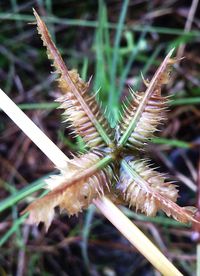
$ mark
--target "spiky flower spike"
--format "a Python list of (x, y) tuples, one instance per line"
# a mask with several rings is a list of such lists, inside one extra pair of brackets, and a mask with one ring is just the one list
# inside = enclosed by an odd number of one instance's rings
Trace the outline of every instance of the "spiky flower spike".
[(46, 188), (50, 190), (48, 194), (42, 198), (37, 200), (28, 206), (24, 212), (30, 211), (29, 222), (38, 224), (40, 221), (44, 222), (47, 230), (50, 225), (54, 215), (54, 208), (59, 205), (61, 212), (65, 211), (70, 215), (76, 215), (91, 204), (93, 200), (106, 194), (113, 201), (127, 204), (131, 207), (135, 207), (136, 211), (139, 210), (149, 216), (155, 216), (158, 210), (162, 210), (168, 215), (179, 221), (186, 223), (192, 221), (196, 221), (195, 216), (195, 209), (192, 207), (180, 207), (175, 203), (177, 199), (178, 193), (176, 186), (166, 180), (164, 175), (155, 171), (149, 164), (146, 158), (142, 159), (139, 156), (145, 152), (145, 145), (157, 129), (159, 123), (165, 119), (165, 115), (162, 111), (166, 108), (167, 98), (161, 95), (161, 87), (168, 82), (172, 65), (176, 62), (171, 58), (173, 50), (171, 50), (162, 63), (149, 83), (145, 82), (147, 88), (145, 92), (139, 93), (133, 93), (131, 90), (131, 99), (128, 104), (124, 104), (124, 113), (119, 124), (119, 132), (117, 136), (102, 113), (94, 97), (88, 93), (89, 87), (89, 82), (85, 83), (75, 70), (68, 70), (61, 57), (48, 32), (46, 25), (40, 18), (38, 14), (34, 11), (37, 22), (38, 31), (47, 49), (48, 56), (52, 61), (56, 71), (59, 75), (58, 82), (61, 90), (63, 94), (58, 101), (62, 102), (61, 108), (65, 109), (64, 114), (66, 118), (71, 124), (74, 129), (75, 134), (82, 136), (88, 150), (86, 154), (74, 157), (74, 159), (69, 160), (65, 168), (58, 168), (61, 174), (53, 176), (47, 180), (47, 184)]

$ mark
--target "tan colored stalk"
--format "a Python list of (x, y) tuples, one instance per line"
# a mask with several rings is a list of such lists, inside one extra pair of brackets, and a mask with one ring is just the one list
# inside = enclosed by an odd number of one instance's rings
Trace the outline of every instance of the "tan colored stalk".
[(25, 113), (21, 111), (13, 101), (0, 89), (0, 107), (15, 123), (37, 146), (55, 165), (55, 166), (59, 168), (61, 167), (62, 168), (66, 166), (67, 161), (69, 161), (68, 157), (44, 134), (25, 114)]
[[(152, 265), (164, 275), (177, 276), (182, 275), (176, 268), (146, 236), (124, 215), (110, 200), (105, 197), (100, 198), (93, 201), (96, 206), (113, 225), (129, 240), (131, 244), (137, 248), (151, 263)], [(60, 149), (38, 128), (17, 106), (0, 88), (0, 107), (42, 151), (55, 165), (57, 167), (62, 167), (66, 166), (66, 163), (70, 161)]]
[(197, 274), (195, 275), (200, 276), (200, 244), (197, 244)]

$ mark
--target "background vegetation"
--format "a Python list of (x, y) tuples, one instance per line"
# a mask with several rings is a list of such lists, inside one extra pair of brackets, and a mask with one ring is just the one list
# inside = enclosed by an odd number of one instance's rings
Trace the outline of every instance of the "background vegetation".
[[(171, 82), (165, 89), (164, 93), (172, 96), (168, 123), (164, 126), (158, 138), (153, 140), (149, 148), (149, 152), (161, 171), (170, 173), (171, 178), (176, 179), (180, 192), (179, 205), (200, 205), (200, 176), (199, 153), (200, 113), (199, 109), (200, 99), (200, 60), (199, 56), (200, 24), (198, 1), (180, 1), (176, 0), (156, 1), (135, 0), (113, 1), (66, 1), (40, 0), (19, 1), (15, 0), (7, 1), (1, 0), (0, 5), (0, 86), (57, 145), (67, 154), (83, 150), (82, 140), (76, 139), (65, 130), (65, 125), (61, 123), (61, 110), (56, 110), (57, 104), (53, 102), (60, 94), (54, 82), (54, 76), (50, 74), (51, 67), (34, 25), (27, 24), (33, 21), (32, 6), (43, 16), (60, 51), (69, 68), (77, 68), (84, 79), (88, 79), (92, 75), (93, 92), (100, 88), (99, 98), (116, 119), (120, 102), (128, 93), (129, 85), (135, 90), (144, 89), (140, 73), (150, 79), (167, 52), (174, 46), (177, 50), (177, 55), (186, 57), (176, 67), (172, 75)], [(0, 112), (0, 244), (0, 275), (87, 275), (157, 275), (149, 263), (132, 247), (128, 243), (108, 221), (92, 207), (78, 217), (57, 216), (46, 235), (42, 226), (34, 227), (23, 224), (24, 218), (20, 216), (20, 212), (31, 201), (42, 194), (43, 179), (55, 169), (52, 164), (4, 113)], [(199, 229), (180, 224), (160, 213), (156, 218), (148, 218), (124, 207), (122, 209), (173, 262), (186, 275), (195, 275), (196, 265), (196, 245), (199, 240)]]

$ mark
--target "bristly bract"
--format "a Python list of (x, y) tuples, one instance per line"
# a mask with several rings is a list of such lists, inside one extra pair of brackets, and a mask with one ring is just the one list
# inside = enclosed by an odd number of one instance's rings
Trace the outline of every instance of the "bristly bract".
[(99, 107), (94, 95), (90, 94), (90, 82), (83, 82), (76, 70), (68, 70), (50, 35), (46, 26), (37, 13), (33, 11), (37, 22), (37, 28), (47, 52), (48, 58), (52, 60), (52, 64), (58, 77), (58, 85), (63, 94), (58, 100), (61, 104), (60, 108), (64, 109), (64, 116), (75, 133), (83, 138), (87, 149), (87, 153), (76, 156), (68, 161), (65, 168), (58, 168), (61, 174), (52, 176), (47, 181), (46, 188), (51, 191), (45, 196), (31, 203), (24, 212), (29, 212), (29, 223), (35, 223), (44, 222), (47, 230), (50, 225), (54, 216), (54, 210), (58, 205), (61, 212), (65, 211), (69, 215), (75, 215), (88, 207), (94, 199), (105, 195), (115, 202), (125, 204), (150, 216), (155, 216), (158, 210), (162, 210), (168, 215), (181, 222), (187, 223), (195, 220), (195, 207), (181, 207), (176, 204), (178, 193), (177, 187), (162, 174), (150, 166), (149, 160), (145, 157), (146, 145), (149, 139), (152, 138), (158, 126), (166, 117), (164, 111), (167, 105), (167, 97), (162, 96), (161, 92), (162, 86), (168, 82), (171, 69), (176, 60), (171, 58), (173, 50), (171, 50), (157, 70), (151, 81), (145, 83), (147, 87), (145, 92), (136, 92), (130, 91), (130, 100), (122, 104), (123, 113), (118, 123), (117, 131), (110, 127), (109, 123)]

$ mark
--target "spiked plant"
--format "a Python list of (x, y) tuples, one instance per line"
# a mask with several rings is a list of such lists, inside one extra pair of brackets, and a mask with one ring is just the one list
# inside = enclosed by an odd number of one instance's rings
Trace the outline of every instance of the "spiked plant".
[(181, 207), (176, 204), (178, 193), (177, 187), (171, 182), (166, 180), (165, 176), (153, 169), (145, 156), (147, 142), (154, 134), (158, 126), (165, 118), (165, 111), (168, 98), (161, 95), (161, 87), (168, 82), (171, 69), (176, 60), (171, 58), (173, 50), (170, 51), (158, 69), (150, 82), (145, 82), (147, 87), (145, 92), (135, 93), (131, 90), (129, 99), (123, 102), (121, 118), (114, 129), (110, 127), (109, 123), (95, 100), (95, 95), (89, 95), (90, 81), (85, 83), (80, 77), (76, 70), (68, 70), (51, 38), (46, 26), (37, 13), (34, 10), (38, 31), (47, 50), (48, 57), (53, 61), (53, 66), (58, 77), (58, 84), (63, 94), (58, 100), (61, 104), (60, 108), (64, 109), (64, 116), (71, 126), (76, 134), (82, 137), (86, 145), (87, 153), (75, 157), (67, 160), (65, 166), (59, 167), (60, 174), (52, 176), (47, 180), (46, 188), (51, 191), (45, 196), (31, 203), (23, 212), (29, 212), (29, 222), (34, 223), (44, 222), (47, 230), (50, 225), (54, 216), (54, 207), (59, 206), (61, 211), (71, 215), (76, 215), (90, 205), (92, 201), (106, 195), (115, 203), (127, 204), (149, 216), (155, 216), (158, 210), (162, 210), (168, 215), (179, 221), (186, 223), (195, 220), (195, 207)]

